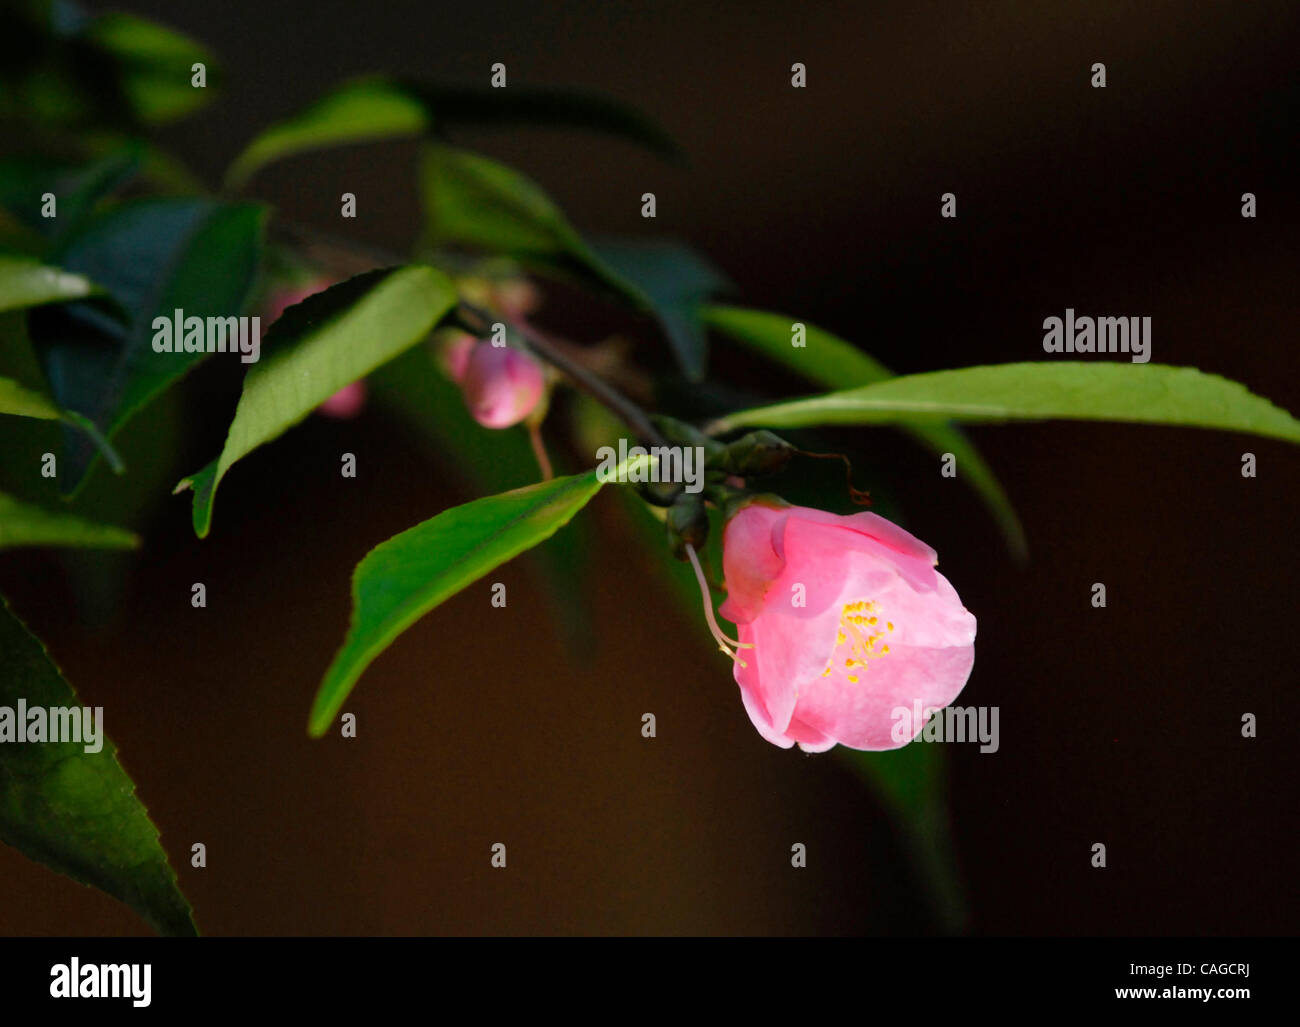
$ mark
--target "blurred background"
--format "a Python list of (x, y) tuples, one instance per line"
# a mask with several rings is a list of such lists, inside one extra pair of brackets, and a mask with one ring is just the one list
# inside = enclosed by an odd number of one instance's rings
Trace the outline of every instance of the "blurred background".
[[(928, 934), (940, 926), (884, 808), (842, 760), (777, 749), (758, 738), (698, 612), (685, 613), (659, 572), (668, 555), (623, 533), (616, 496), (601, 495), (585, 515), (592, 528), (578, 658), (551, 616), (548, 579), (523, 560), (499, 570), (510, 605), (492, 610), (485, 580), (413, 627), (369, 669), (349, 702), (359, 737), (307, 740), (310, 697), (348, 625), (350, 570), (376, 542), (473, 495), (448, 459), (375, 405), (351, 423), (314, 418), (244, 460), (224, 482), (212, 536), (200, 543), (171, 484), (218, 452), (240, 382), (234, 366), (193, 376), (120, 439), (134, 472), (157, 480), (131, 521), (146, 539), (138, 554), (16, 552), (0, 560), (0, 586), (90, 705), (99, 705), (207, 934)], [(672, 167), (621, 142), (536, 130), (462, 134), (459, 140), (535, 177), (584, 231), (675, 234), (709, 256), (735, 282), (738, 302), (793, 315), (853, 341), (898, 372), (1042, 358), (1042, 319), (1064, 313), (1151, 316), (1154, 360), (1224, 374), (1297, 413), (1296, 60), (1300, 11), (1294, 3), (649, 3), (318, 3), (158, 0), (128, 6), (209, 44), (224, 68), (220, 101), (161, 137), (213, 185), (249, 137), (352, 75), (376, 71), (482, 84), (499, 60), (513, 83), (591, 88), (637, 105), (678, 139), (690, 163)], [(1018, 567), (974, 494), (901, 433), (863, 430), (838, 437), (865, 455), (909, 528), (939, 551), (941, 568), (979, 620), (976, 666), (960, 704), (1000, 707), (1000, 751), (947, 745), (953, 839), (975, 934), (1292, 934), (1300, 908), (1293, 867), (1297, 833), (1296, 506), (1300, 451), (1276, 441), (1195, 430), (1055, 423), (970, 429), (1024, 519), (1032, 558)], [(263, 170), (248, 191), (289, 219), (404, 251), (419, 233), (413, 143), (308, 153)], [(147, 934), (127, 908), (0, 847), (0, 933)], [(784, 396), (795, 383), (719, 344), (710, 375)], [(608, 311), (558, 310), (572, 336), (593, 340), (611, 329)], [(359, 197), (356, 221), (337, 219), (343, 191)], [(358, 454), (358, 479), (338, 476), (343, 450)], [(508, 870), (488, 867), (493, 842), (508, 845)], [(957, 194), (958, 219), (939, 218), (941, 193)], [(657, 222), (639, 217), (645, 191), (657, 193)], [(194, 581), (207, 583), (208, 609), (189, 606)], [(794, 61), (807, 64), (807, 89), (789, 87)], [(207, 845), (207, 869), (188, 865), (193, 842)], [(793, 843), (807, 845), (808, 868), (790, 869)], [(656, 713), (658, 738), (640, 737), (642, 713)], [(1091, 608), (1092, 583), (1106, 583), (1108, 608)], [(1258, 478), (1240, 476), (1242, 453), (1256, 453)], [(1258, 717), (1258, 738), (1241, 739), (1243, 713)], [(1258, 196), (1258, 218), (1239, 216), (1246, 191)], [(1095, 61), (1106, 63), (1107, 88), (1089, 87)], [(1093, 843), (1107, 845), (1107, 868), (1090, 867)], [(637, 358), (663, 362), (649, 335)]]

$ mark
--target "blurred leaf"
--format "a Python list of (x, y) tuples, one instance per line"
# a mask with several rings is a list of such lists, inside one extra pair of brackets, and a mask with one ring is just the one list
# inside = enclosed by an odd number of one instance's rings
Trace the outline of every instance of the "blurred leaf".
[(249, 143), (227, 172), (227, 184), (241, 186), (260, 168), (284, 157), (314, 149), (386, 139), (416, 137), (457, 124), (486, 125), (510, 124), (570, 127), (611, 134), (643, 143), (662, 154), (676, 155), (675, 145), (658, 127), (631, 108), (592, 93), (513, 86), (509, 88), (440, 86), (407, 79), (369, 77), (344, 83), (297, 114), (263, 131)]
[(710, 296), (727, 288), (730, 284), (715, 267), (688, 246), (671, 240), (601, 240), (591, 245), (597, 255), (625, 281), (632, 283), (648, 301), (686, 376), (691, 381), (700, 381), (704, 377), (707, 360), (707, 336), (701, 317), (703, 305)]
[[(211, 53), (186, 36), (140, 17), (120, 12), (110, 12), (93, 20), (86, 30), (85, 37), (111, 56), (118, 70), (122, 88), (138, 119), (147, 124), (165, 123), (188, 115), (208, 102), (218, 82), (219, 73)], [(192, 86), (192, 68), (195, 63), (205, 64), (207, 86)]]
[(486, 157), (442, 145), (424, 146), (421, 179), (430, 240), (437, 244), (461, 245), (511, 257), (617, 293), (630, 288), (594, 254), (546, 193), (527, 177)]
[[(0, 118), (47, 126), (72, 128), (135, 127), (168, 122), (189, 114), (209, 100), (218, 73), (210, 53), (185, 36), (143, 18), (118, 12), (92, 17), (67, 2), (49, 4), (5, 4), (0, 13)], [(207, 88), (191, 86), (192, 65), (199, 61), (207, 66)]]
[(972, 367), (898, 377), (863, 387), (737, 412), (713, 422), (712, 430), (720, 432), (748, 426), (785, 427), (833, 424), (875, 424), (917, 419), (953, 419), (976, 422), (1058, 418), (1164, 424), (1232, 430), (1300, 443), (1300, 421), (1238, 383), (1191, 368), (1152, 364), (1065, 362), (1031, 362)]
[(343, 85), (294, 116), (262, 131), (247, 145), (227, 171), (226, 180), (229, 187), (241, 186), (260, 168), (281, 158), (305, 151), (341, 145), (421, 135), (427, 127), (428, 117), (422, 103), (392, 83), (381, 79), (367, 79)]
[(558, 478), (455, 507), (413, 527), (374, 548), (357, 566), (353, 579), (353, 616), (347, 639), (324, 676), (309, 716), (309, 733), (316, 738), (325, 733), (362, 672), (404, 630), (443, 601), (513, 557), (545, 540), (575, 515), (602, 486), (593, 470), (579, 475)]
[[(181, 309), (186, 317), (239, 316), (253, 284), (260, 259), (264, 211), (256, 205), (228, 204), (197, 198), (135, 200), (107, 211), (66, 241), (56, 255), (63, 268), (86, 275), (106, 288), (124, 309), (124, 318), (113, 316), (100, 305), (82, 302), (33, 311), (29, 331), (53, 394), (62, 407), (83, 413), (109, 438), (146, 403), (206, 357), (206, 353), (154, 352), (152, 320)], [(70, 492), (80, 487), (94, 461), (94, 451), (83, 439), (70, 437), (65, 458)]]
[(546, 193), (532, 181), (508, 167), (475, 154), (439, 145), (425, 146), (421, 177), (427, 223), (426, 244), (434, 246), (457, 245), (513, 257), (525, 266), (563, 278), (616, 298), (658, 318), (685, 373), (692, 381), (702, 378), (704, 367), (704, 333), (692, 322), (699, 298), (722, 283), (721, 275), (677, 243), (606, 244), (608, 250), (634, 278), (615, 267), (581, 237)]
[(61, 413), (55, 404), (42, 394), (27, 388), (9, 378), (0, 378), (0, 414), (8, 414), (48, 420), (57, 420), (61, 418)]
[[(770, 359), (823, 386), (833, 388), (862, 386), (894, 377), (888, 369), (850, 343), (805, 322), (805, 346), (793, 347), (791, 327), (797, 320), (773, 313), (726, 306), (709, 306), (701, 312), (704, 324), (745, 344)], [(904, 421), (901, 426), (935, 453), (954, 453), (961, 476), (980, 494), (999, 525), (1012, 552), (1019, 560), (1027, 556), (1027, 541), (1019, 518), (994, 474), (975, 447), (956, 427), (945, 423)]]
[(242, 394), (221, 455), (205, 468), (182, 481), (176, 490), (194, 487), (193, 523), (196, 534), (205, 538), (210, 528), (214, 495), (221, 478), (236, 461), (298, 423), (342, 387), (362, 377), (423, 339), (458, 300), (450, 280), (440, 272), (421, 265), (371, 271), (333, 286), (290, 308), (279, 318), (264, 341), (270, 348), (246, 375)]
[[(0, 204), (23, 225), (48, 237), (66, 236), (80, 226), (98, 202), (128, 181), (139, 171), (145, 154), (142, 144), (123, 142), (119, 147), (88, 163), (73, 163), (46, 157), (11, 157), (0, 160)], [(43, 196), (46, 192), (56, 196), (57, 217), (42, 217)]]
[[(29, 857), (82, 883), (91, 885), (129, 905), (161, 934), (191, 936), (197, 934), (190, 911), (145, 808), (134, 792), (134, 784), (117, 761), (113, 744), (101, 736), (102, 750), (89, 754), (81, 742), (0, 744), (0, 838)], [(78, 698), (39, 642), (12, 613), (7, 602), (0, 598), (0, 705), (16, 711), (22, 701), (29, 710), (36, 707), (81, 709)]]
[(31, 258), (0, 254), (0, 312), (79, 299), (102, 293), (101, 289), (86, 277), (43, 264)]
[(123, 465), (115, 450), (88, 419), (73, 411), (61, 411), (43, 394), (23, 386), (9, 378), (0, 378), (0, 414), (9, 414), (45, 420), (59, 420), (80, 432), (90, 445), (109, 461), (114, 470), (120, 472)]
[(835, 751), (882, 799), (897, 824), (904, 857), (927, 891), (930, 907), (940, 929), (947, 934), (959, 933), (966, 927), (969, 913), (962, 884), (955, 863), (946, 790), (945, 756), (941, 745), (913, 742), (899, 749), (879, 752), (856, 751), (839, 746)]
[(47, 511), (39, 507), (21, 502), (6, 494), (0, 492), (0, 549), (22, 546), (63, 546), (93, 548), (137, 548), (140, 539), (131, 532), (119, 528), (95, 523), (68, 513)]

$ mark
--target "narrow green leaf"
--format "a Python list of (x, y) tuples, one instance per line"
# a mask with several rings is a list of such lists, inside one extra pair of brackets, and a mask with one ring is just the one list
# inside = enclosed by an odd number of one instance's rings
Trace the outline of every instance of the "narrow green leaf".
[(0, 747), (0, 838), (33, 859), (128, 904), (161, 934), (191, 936), (197, 934), (190, 910), (159, 841), (158, 832), (117, 759), (114, 746), (100, 733), (101, 750), (87, 753), (85, 742), (16, 742), (16, 719), (20, 701), (30, 711), (36, 708), (76, 710), (78, 725), (84, 721), (78, 698), (42, 646), (0, 598), (0, 712), (13, 732)]
[(324, 676), (309, 716), (309, 733), (319, 738), (329, 727), (362, 672), (404, 630), (435, 607), (488, 572), (551, 536), (583, 507), (602, 486), (594, 470), (579, 475), (562, 477), (455, 507), (405, 531), (374, 548), (357, 567), (353, 577), (353, 614), (347, 638)]
[[(139, 409), (206, 357), (207, 353), (157, 352), (152, 348), (154, 318), (182, 310), (185, 317), (239, 316), (252, 287), (261, 255), (264, 209), (255, 205), (222, 203), (200, 198), (169, 198), (127, 202), (101, 215), (66, 240), (58, 256), (58, 264), (101, 284), (123, 308), (120, 316), (97, 302), (84, 301), (37, 309), (29, 317), (30, 336), (59, 407), (85, 415), (108, 439)], [(87, 440), (70, 435), (61, 478), (71, 493), (81, 486), (97, 455)]]
[(673, 156), (679, 152), (666, 134), (635, 110), (595, 94), (514, 85), (509, 88), (440, 86), (409, 79), (369, 77), (344, 83), (297, 114), (270, 127), (254, 138), (231, 166), (226, 177), (228, 185), (241, 186), (260, 168), (284, 157), (315, 149), (387, 139), (416, 137), (456, 125), (534, 125), (577, 128), (619, 136), (645, 144), (661, 154)]
[(284, 157), (310, 150), (385, 139), (415, 137), (423, 134), (428, 126), (428, 116), (422, 103), (392, 83), (382, 79), (366, 79), (345, 84), (285, 121), (272, 125), (257, 135), (239, 155), (227, 171), (226, 180), (230, 187), (242, 186), (260, 168)]
[[(894, 377), (889, 369), (845, 340), (805, 322), (804, 347), (793, 347), (791, 327), (797, 320), (778, 314), (734, 307), (710, 306), (700, 312), (705, 325), (747, 344), (770, 359), (827, 388), (859, 387)], [(976, 490), (991, 511), (1013, 553), (1019, 560), (1027, 556), (1027, 542), (1022, 524), (998, 480), (975, 446), (953, 425), (938, 422), (920, 423), (904, 421), (900, 426), (934, 452), (955, 454), (962, 478)]]
[(31, 258), (0, 254), (0, 312), (86, 298), (103, 292), (91, 280), (82, 275), (65, 271)]
[(878, 424), (926, 418), (984, 422), (1064, 418), (1162, 424), (1231, 430), (1300, 443), (1300, 421), (1233, 381), (1191, 368), (1152, 364), (1065, 362), (1029, 362), (965, 368), (900, 377), (859, 388), (737, 412), (715, 421), (709, 428), (717, 433), (747, 426), (792, 427), (832, 424)]
[(245, 379), (242, 394), (222, 452), (214, 462), (181, 482), (176, 491), (194, 487), (193, 522), (197, 536), (205, 538), (210, 528), (215, 490), (227, 470), (243, 456), (291, 428), (342, 387), (364, 376), (424, 338), (457, 301), (453, 284), (444, 274), (429, 267), (411, 266), (367, 272), (316, 294), (285, 312), (269, 332), (261, 360), (252, 366)]
[[(541, 473), (523, 425), (507, 430), (485, 429), (471, 417), (461, 391), (437, 364), (430, 346), (415, 346), (366, 378), (372, 402), (401, 419), (402, 425), (422, 437), (439, 466), (459, 480), (468, 496), (493, 495), (539, 481)], [(590, 648), (590, 596), (584, 587), (590, 544), (588, 525), (577, 519), (527, 555), (548, 586), (545, 597), (559, 630), (575, 653)]]
[(0, 493), (0, 549), (23, 546), (59, 546), (89, 548), (137, 548), (140, 539), (131, 532), (113, 526), (98, 524), (65, 512), (52, 512), (20, 501), (4, 493)]

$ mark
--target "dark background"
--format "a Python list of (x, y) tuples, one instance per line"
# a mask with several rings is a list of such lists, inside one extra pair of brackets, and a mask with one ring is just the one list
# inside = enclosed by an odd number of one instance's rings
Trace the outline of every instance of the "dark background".
[[(680, 614), (644, 553), (613, 532), (614, 497), (595, 502), (594, 658), (572, 661), (544, 613), (546, 583), (519, 561), (493, 576), (510, 584), (510, 607), (492, 611), (482, 582), (419, 623), (368, 671), (351, 702), (360, 737), (309, 742), (302, 728), (313, 691), (348, 624), (350, 568), (376, 542), (464, 498), (442, 462), (374, 409), (347, 425), (315, 419), (243, 462), (224, 484), (212, 537), (193, 539), (187, 499), (161, 499), (144, 524), (145, 548), (124, 564), (112, 613), (87, 600), (79, 558), (27, 553), (5, 558), (0, 584), (90, 704), (100, 704), (207, 933), (911, 933), (932, 930), (883, 811), (839, 760), (770, 747), (748, 725), (725, 659), (707, 651), (701, 619)], [(210, 44), (226, 69), (220, 102), (164, 137), (212, 181), (253, 133), (350, 75), (379, 70), (479, 83), (503, 60), (511, 81), (593, 88), (639, 105), (682, 143), (691, 164), (672, 168), (620, 142), (538, 131), (463, 137), (539, 180), (583, 230), (641, 233), (640, 194), (657, 192), (659, 229), (685, 238), (728, 272), (745, 303), (792, 314), (848, 337), (898, 371), (1043, 358), (1041, 320), (1064, 312), (1152, 316), (1155, 360), (1221, 373), (1297, 412), (1295, 80), (1299, 11), (1294, 3), (619, 3), (135, 3), (132, 7)], [(1033, 560), (1017, 568), (970, 489), (939, 477), (935, 459), (895, 432), (863, 432), (864, 447), (890, 471), (910, 528), (940, 551), (941, 567), (979, 620), (978, 661), (960, 703), (1001, 707), (1001, 751), (950, 745), (954, 833), (977, 932), (1004, 934), (1294, 933), (1297, 922), (1295, 498), (1300, 452), (1280, 442), (1194, 430), (1056, 423), (971, 429), (1025, 520)], [(338, 232), (338, 194), (356, 192), (361, 216), (345, 230), (370, 243), (403, 248), (418, 233), (411, 146), (394, 144), (309, 154), (266, 169), (251, 188), (287, 216)], [(126, 908), (0, 848), (0, 932), (144, 934)], [(225, 423), (214, 419), (183, 443), (175, 471), (200, 467), (218, 450)], [(735, 351), (718, 351), (715, 374), (755, 376)], [(340, 480), (337, 453), (356, 451), (362, 476)], [(488, 869), (494, 841), (509, 845), (509, 870)], [(191, 582), (207, 582), (209, 609), (190, 609)], [(792, 842), (808, 844), (809, 868), (789, 869)], [(807, 63), (808, 88), (789, 88), (791, 62)], [(958, 219), (938, 217), (944, 191), (958, 194)], [(659, 738), (639, 737), (642, 712), (657, 713)], [(189, 867), (191, 842), (207, 843), (208, 868)], [(1108, 88), (1089, 87), (1092, 62), (1106, 62)], [(1244, 191), (1258, 195), (1258, 219), (1239, 217)], [(1242, 713), (1257, 715), (1259, 738), (1241, 739)], [(1092, 582), (1108, 586), (1108, 608), (1090, 607)], [(1257, 454), (1258, 478), (1240, 476), (1244, 451)], [(1090, 845), (1101, 841), (1109, 866), (1090, 868)]]

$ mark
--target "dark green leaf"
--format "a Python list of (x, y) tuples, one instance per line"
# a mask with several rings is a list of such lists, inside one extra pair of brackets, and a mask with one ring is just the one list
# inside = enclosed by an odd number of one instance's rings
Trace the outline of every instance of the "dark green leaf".
[(602, 486), (594, 470), (578, 475), (558, 478), (452, 508), (375, 547), (356, 568), (353, 579), (353, 616), (347, 639), (329, 667), (320, 686), (309, 719), (309, 732), (317, 738), (326, 732), (364, 669), (404, 630), (442, 602), (498, 566), (549, 537), (576, 514)]
[[(59, 263), (68, 270), (84, 274), (107, 289), (126, 312), (121, 318), (99, 304), (80, 302), (34, 311), (30, 320), (31, 337), (54, 396), (62, 408), (80, 411), (109, 438), (141, 407), (205, 357), (204, 353), (155, 352), (152, 346), (154, 318), (181, 309), (186, 317), (239, 316), (250, 292), (260, 259), (264, 213), (261, 207), (192, 198), (172, 198), (130, 202), (106, 212), (68, 240), (59, 255)], [(84, 439), (72, 436), (65, 457), (70, 492), (77, 490), (94, 461), (94, 451)]]
[(729, 284), (719, 271), (688, 246), (671, 240), (601, 240), (591, 244), (597, 256), (623, 280), (632, 283), (648, 301), (687, 378), (692, 381), (703, 380), (707, 361), (707, 337), (701, 314), (704, 302), (711, 296), (728, 288)]
[[(11, 157), (0, 161), (0, 205), (24, 225), (48, 237), (66, 236), (81, 225), (99, 201), (121, 186), (139, 171), (147, 152), (141, 143), (128, 143), (88, 163), (75, 164), (44, 157)], [(51, 192), (56, 198), (56, 217), (43, 217), (43, 195)]]
[(321, 292), (288, 309), (277, 321), (265, 341), (267, 350), (246, 376), (243, 391), (222, 452), (214, 462), (183, 481), (177, 488), (194, 487), (193, 524), (197, 535), (204, 538), (210, 529), (214, 495), (221, 478), (236, 461), (298, 423), (339, 389), (364, 376), (423, 339), (457, 302), (453, 285), (445, 275), (429, 267), (413, 266), (367, 272)]
[[(102, 750), (92, 753), (80, 742), (6, 742), (0, 745), (0, 838), (29, 857), (79, 881), (97, 888), (129, 905), (161, 934), (191, 936), (197, 933), (191, 915), (147, 811), (135, 793), (133, 782), (118, 763), (113, 745), (100, 735)], [(16, 712), (21, 700), (29, 710), (37, 707), (81, 710), (79, 700), (39, 642), (11, 612), (7, 602), (0, 598), (0, 705)]]

